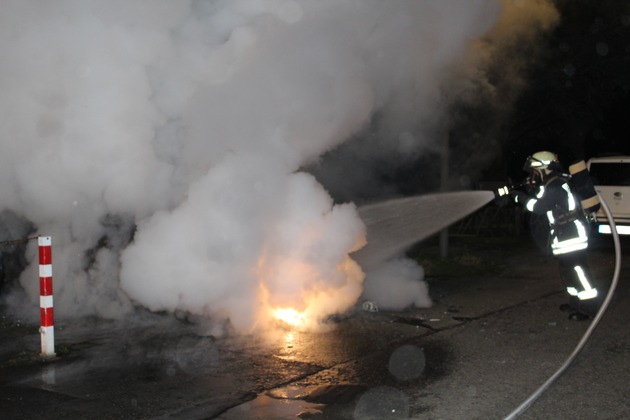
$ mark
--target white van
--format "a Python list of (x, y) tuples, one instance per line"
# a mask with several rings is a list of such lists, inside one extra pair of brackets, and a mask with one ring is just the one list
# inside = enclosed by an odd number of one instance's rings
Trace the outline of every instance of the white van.
[[(610, 209), (613, 219), (617, 226), (617, 231), (619, 234), (630, 235), (630, 156), (611, 156), (609, 157), (598, 157), (589, 159), (587, 163), (587, 167), (590, 173), (595, 189), (604, 200)], [(596, 214), (595, 221), (597, 225), (597, 230), (599, 233), (610, 234), (611, 230), (606, 216), (602, 207)]]

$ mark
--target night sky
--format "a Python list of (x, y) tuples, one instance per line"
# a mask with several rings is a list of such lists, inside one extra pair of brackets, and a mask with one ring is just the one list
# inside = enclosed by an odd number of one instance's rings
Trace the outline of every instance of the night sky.
[[(491, 32), (480, 39), (489, 58), (478, 67), (477, 79), (472, 86), (458, 90), (447, 82), (440, 88), (449, 104), (443, 131), (429, 134), (433, 145), (422, 150), (413, 158), (401, 155), (395, 159), (382, 148), (370, 148), (371, 137), (378, 138), (378, 114), (372, 121), (372, 125), (323, 157), (311, 170), (337, 201), (372, 202), (396, 196), (408, 196), (443, 190), (463, 190), (480, 188), (481, 183), (519, 181), (527, 175), (521, 170), (526, 157), (542, 149), (556, 152), (564, 165), (602, 154), (630, 154), (630, 2), (623, 0), (555, 0), (554, 5), (558, 12), (558, 19), (548, 28), (527, 27), (525, 36), (510, 38)], [(445, 188), (442, 178), (442, 140), (448, 138), (448, 180)], [(395, 142), (395, 138), (387, 138), (380, 143)], [(525, 0), (520, 6), (534, 4)]]
[[(505, 140), (505, 174), (516, 178), (523, 176), (521, 168), (526, 156), (539, 150), (550, 150), (558, 153), (560, 160), (565, 164), (603, 154), (630, 154), (630, 51), (630, 3), (621, 0), (594, 1), (590, 0), (561, 0), (557, 2), (561, 17), (559, 25), (545, 37), (545, 52), (542, 58), (532, 69), (528, 79), (530, 84), (517, 101), (515, 111), (508, 121)], [(501, 163), (494, 167), (493, 176), (501, 176)]]

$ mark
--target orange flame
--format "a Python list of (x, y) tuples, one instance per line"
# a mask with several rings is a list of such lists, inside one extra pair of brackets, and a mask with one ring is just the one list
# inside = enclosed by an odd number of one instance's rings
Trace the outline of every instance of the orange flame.
[(305, 315), (292, 308), (279, 308), (272, 311), (275, 318), (287, 324), (297, 327), (303, 324), (305, 317)]

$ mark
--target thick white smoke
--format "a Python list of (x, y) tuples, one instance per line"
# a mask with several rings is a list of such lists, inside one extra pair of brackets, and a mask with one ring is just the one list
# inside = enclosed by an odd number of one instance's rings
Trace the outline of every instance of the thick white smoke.
[[(314, 319), (349, 309), (361, 295), (364, 274), (348, 254), (362, 245), (365, 230), (353, 204), (335, 205), (319, 182), (299, 170), (364, 127), (377, 112), (391, 129), (437, 118), (443, 107), (440, 95), (441, 76), (463, 56), (470, 41), (487, 31), (501, 9), (499, 0), (444, 0), (432, 2), (400, 0), (188, 0), (2, 0), (0, 19), (0, 119), (0, 196), (2, 206), (34, 223), (38, 233), (52, 236), (56, 316), (97, 315), (114, 317), (126, 314), (136, 303), (154, 310), (181, 311), (228, 320), (240, 331), (249, 331), (265, 320), (267, 307), (296, 307)], [(21, 276), (21, 284), (33, 303), (39, 294), (35, 260)], [(419, 281), (423, 273), (404, 264), (398, 271)], [(424, 302), (425, 288), (419, 287), (411, 302)], [(405, 147), (414, 149), (415, 137), (406, 136)], [(36, 248), (31, 245), (27, 255), (33, 262)], [(133, 242), (127, 242), (137, 224)], [(16, 309), (23, 302), (9, 301)]]

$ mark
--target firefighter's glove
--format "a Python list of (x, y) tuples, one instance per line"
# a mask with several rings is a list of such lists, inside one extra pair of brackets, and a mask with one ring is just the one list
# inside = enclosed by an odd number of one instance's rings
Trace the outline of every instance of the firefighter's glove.
[(522, 191), (518, 190), (513, 190), (508, 194), (510, 194), (510, 198), (516, 203), (524, 204), (526, 202), (528, 195)]

